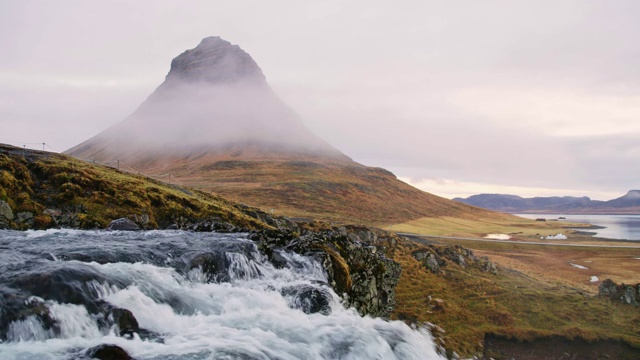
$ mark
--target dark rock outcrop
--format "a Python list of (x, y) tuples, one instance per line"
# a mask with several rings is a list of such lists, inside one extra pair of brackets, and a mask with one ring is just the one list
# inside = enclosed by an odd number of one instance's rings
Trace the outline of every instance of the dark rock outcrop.
[[(315, 258), (322, 265), (328, 276), (329, 285), (342, 297), (346, 305), (356, 308), (360, 314), (373, 316), (388, 317), (395, 304), (395, 288), (400, 276), (401, 268), (399, 264), (387, 258), (382, 252), (385, 241), (392, 241), (392, 238), (382, 239), (377, 235), (363, 229), (334, 228), (333, 230), (317, 232), (308, 232), (300, 237), (288, 230), (270, 231), (266, 230), (252, 234), (252, 238), (258, 245), (259, 249), (271, 259), (277, 257), (277, 250), (284, 249)], [(365, 243), (363, 238), (376, 243)]]
[(94, 359), (107, 360), (134, 360), (125, 350), (120, 347), (116, 345), (108, 344), (103, 344), (94, 347), (87, 350), (85, 354), (86, 357)]
[(462, 267), (473, 266), (477, 266), (482, 270), (493, 274), (497, 274), (497, 267), (494, 263), (490, 261), (488, 257), (477, 258), (472, 250), (463, 247), (458, 245), (452, 246), (443, 246), (431, 244), (426, 248), (422, 248), (412, 252), (413, 257), (420, 262), (426, 269), (435, 274), (439, 274), (443, 268), (447, 266), (449, 261)]
[(614, 282), (610, 279), (605, 279), (599, 286), (599, 295), (606, 297), (614, 301), (619, 301), (625, 304), (629, 305), (640, 306), (640, 283), (635, 285), (625, 285), (624, 283), (619, 285)]

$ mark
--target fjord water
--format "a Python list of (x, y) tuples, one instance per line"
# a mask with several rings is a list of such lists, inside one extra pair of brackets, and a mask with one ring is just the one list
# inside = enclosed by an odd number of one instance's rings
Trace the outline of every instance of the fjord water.
[[(292, 253), (280, 252), (286, 266), (277, 268), (265, 259), (245, 234), (194, 233), (178, 231), (120, 232), (61, 230), (16, 232), (3, 230), (0, 236), (0, 359), (83, 359), (88, 348), (103, 344), (116, 344), (138, 359), (440, 359), (430, 335), (426, 329), (413, 329), (401, 322), (361, 316), (353, 309), (344, 308), (339, 298), (327, 284), (327, 278), (321, 266), (313, 259)], [(105, 309), (129, 309), (143, 330), (122, 336), (111, 315), (104, 314)], [(222, 257), (220, 263), (228, 264), (225, 269), (194, 267), (193, 259), (204, 254)]]
[(595, 236), (608, 239), (616, 239), (635, 240), (640, 241), (640, 215), (577, 215), (555, 214), (515, 214), (515, 215), (531, 219), (540, 218), (553, 219), (566, 218), (558, 221), (577, 223), (584, 223), (604, 227), (601, 229), (585, 229), (585, 231), (594, 232)]

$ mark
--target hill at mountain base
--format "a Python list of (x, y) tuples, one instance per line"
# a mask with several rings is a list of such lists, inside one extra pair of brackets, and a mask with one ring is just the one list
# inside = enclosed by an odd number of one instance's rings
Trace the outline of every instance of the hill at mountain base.
[(452, 201), (421, 191), (399, 180), (391, 173), (383, 169), (364, 166), (354, 161), (306, 129), (299, 117), (275, 95), (255, 61), (239, 47), (217, 37), (204, 38), (196, 48), (186, 51), (174, 59), (165, 80), (132, 115), (107, 130), (67, 151), (71, 156), (90, 161), (120, 163), (123, 169), (158, 177), (164, 175), (177, 183), (216, 193), (225, 197), (288, 216), (308, 217), (345, 222), (356, 222), (379, 225), (392, 224), (425, 217), (501, 218), (506, 216)]

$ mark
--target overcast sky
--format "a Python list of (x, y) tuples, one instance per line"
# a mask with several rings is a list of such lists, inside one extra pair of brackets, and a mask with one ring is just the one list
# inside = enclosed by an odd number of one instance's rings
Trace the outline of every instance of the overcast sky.
[(163, 81), (173, 57), (196, 46), (204, 36), (217, 35), (245, 49), (259, 64), (273, 88), (298, 113), (309, 128), (360, 163), (387, 168), (411, 184), (443, 197), (464, 196), (479, 193), (510, 193), (524, 196), (585, 195), (604, 200), (620, 196), (630, 189), (640, 187), (640, 1), (374, 1), (210, 1), (50, 1), (0, 0), (0, 141), (17, 145), (46, 142), (48, 150), (64, 151), (128, 116)]

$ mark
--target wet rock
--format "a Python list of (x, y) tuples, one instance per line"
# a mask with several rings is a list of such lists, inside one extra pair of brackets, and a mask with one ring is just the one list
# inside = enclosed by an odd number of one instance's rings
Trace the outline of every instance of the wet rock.
[(0, 221), (4, 220), (8, 221), (12, 221), (14, 219), (14, 215), (12, 210), (8, 203), (2, 200), (0, 200)]
[(108, 229), (109, 230), (116, 230), (133, 231), (140, 230), (140, 228), (136, 223), (131, 220), (127, 218), (121, 218), (114, 220), (109, 224)]
[(95, 347), (91, 348), (86, 351), (85, 356), (89, 358), (104, 360), (134, 360), (125, 350), (118, 346), (109, 344), (103, 344)]
[(141, 330), (136, 318), (130, 310), (117, 307), (103, 301), (101, 311), (103, 315), (102, 322), (102, 326), (109, 328), (113, 325), (116, 325), (119, 331), (119, 336), (131, 335), (134, 333), (139, 333)]
[(10, 282), (9, 286), (20, 289), (25, 292), (49, 300), (54, 300), (60, 303), (68, 303), (85, 306), (89, 312), (95, 313), (99, 310), (98, 301), (99, 294), (95, 291), (95, 284), (110, 284), (125, 288), (127, 284), (122, 284), (117, 282), (113, 279), (108, 279), (98, 272), (91, 266), (82, 264), (74, 267), (68, 267), (53, 269), (45, 269), (25, 274)]
[(361, 238), (350, 229), (342, 227), (331, 231), (317, 232), (309, 232), (299, 237), (289, 231), (262, 231), (252, 234), (252, 238), (257, 244), (259, 249), (271, 259), (276, 250), (281, 249), (287, 250), (315, 258), (322, 266), (327, 274), (330, 286), (341, 296), (346, 304), (355, 308), (363, 315), (367, 314), (373, 316), (388, 317), (395, 304), (395, 287), (399, 279), (401, 268), (399, 264), (387, 258), (379, 251), (372, 251), (370, 245), (359, 241), (353, 241)]
[(35, 318), (42, 326), (43, 330), (52, 331), (55, 335), (60, 330), (57, 322), (50, 313), (49, 309), (41, 298), (35, 297), (28, 297), (13, 289), (3, 288), (0, 291), (0, 340), (9, 340), (7, 331), (11, 323), (18, 321), (23, 321), (31, 317)]
[(208, 252), (197, 255), (190, 260), (189, 269), (200, 268), (206, 277), (207, 282), (226, 282), (230, 281), (230, 277), (228, 273), (228, 267), (230, 266), (230, 262), (224, 252)]
[(308, 285), (300, 285), (298, 286), (293, 286), (282, 289), (282, 295), (289, 299), (289, 303), (292, 308), (302, 310), (305, 314), (320, 313), (327, 316), (331, 311), (331, 296), (329, 292), (321, 288)]

